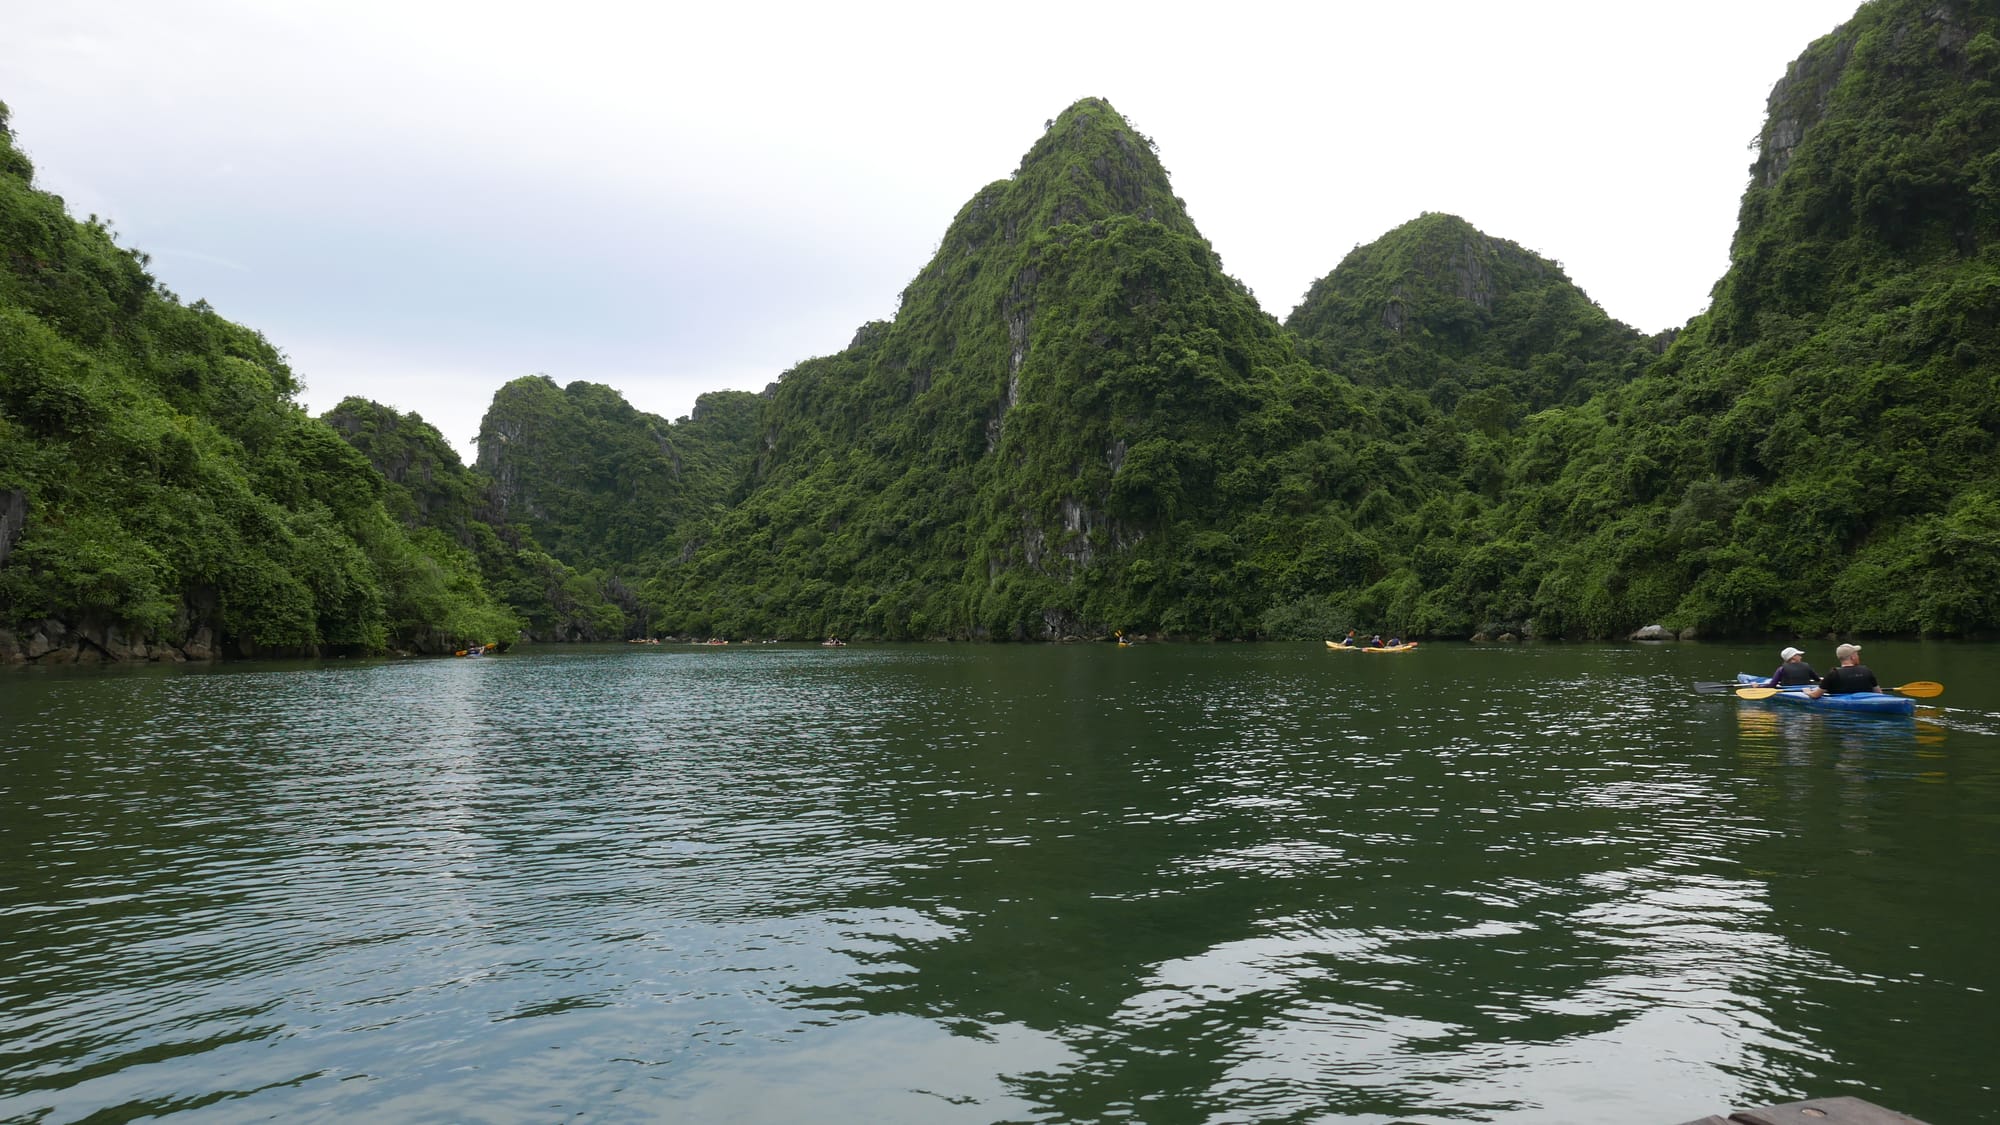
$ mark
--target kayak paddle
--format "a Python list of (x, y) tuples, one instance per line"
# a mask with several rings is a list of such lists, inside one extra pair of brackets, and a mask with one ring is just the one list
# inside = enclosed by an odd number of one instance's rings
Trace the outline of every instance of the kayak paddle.
[[(1930, 698), (1940, 695), (1943, 690), (1943, 685), (1933, 681), (1917, 681), (1888, 689), (1916, 698)], [(1782, 689), (1767, 687), (1746, 686), (1736, 689), (1735, 694), (1740, 698), (1748, 700), (1758, 700), (1767, 699), (1780, 693)]]

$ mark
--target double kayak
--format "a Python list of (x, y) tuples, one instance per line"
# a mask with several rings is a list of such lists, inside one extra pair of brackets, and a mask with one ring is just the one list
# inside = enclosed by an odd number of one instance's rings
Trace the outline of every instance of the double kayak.
[(1328, 648), (1343, 651), (1357, 651), (1367, 653), (1395, 653), (1408, 651), (1417, 647), (1417, 642), (1408, 642), (1392, 646), (1368, 646), (1352, 645), (1332, 640), (1328, 640), (1324, 642)]
[[(1812, 709), (1903, 715), (1913, 715), (1915, 708), (1914, 700), (1898, 695), (1876, 692), (1867, 692), (1811, 696), (1806, 694), (1803, 688), (1785, 688), (1768, 697), (1771, 701)], [(1739, 686), (1768, 686), (1770, 677), (1739, 673), (1736, 680)]]

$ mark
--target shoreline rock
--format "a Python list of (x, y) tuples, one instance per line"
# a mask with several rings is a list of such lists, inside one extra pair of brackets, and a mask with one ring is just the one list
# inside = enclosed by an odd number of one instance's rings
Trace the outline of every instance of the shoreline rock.
[(120, 626), (93, 623), (75, 626), (50, 618), (27, 627), (25, 638), (16, 630), (0, 628), (0, 665), (53, 665), (121, 663), (170, 663), (209, 662), (218, 659), (210, 628), (199, 628), (187, 641), (177, 644), (125, 633)]

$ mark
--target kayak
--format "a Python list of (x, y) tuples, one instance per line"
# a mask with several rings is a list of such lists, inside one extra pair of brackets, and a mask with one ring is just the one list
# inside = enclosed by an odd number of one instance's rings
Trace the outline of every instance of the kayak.
[(1367, 653), (1395, 653), (1408, 651), (1417, 647), (1417, 642), (1408, 642), (1393, 646), (1367, 646), (1351, 645), (1331, 640), (1324, 641), (1328, 648), (1343, 651), (1357, 651)]
[[(1867, 692), (1814, 696), (1807, 696), (1802, 688), (1786, 688), (1767, 698), (1773, 701), (1813, 709), (1901, 715), (1913, 715), (1915, 708), (1914, 700), (1902, 696), (1877, 692)], [(1767, 686), (1770, 677), (1739, 673), (1737, 679), (1738, 686)]]

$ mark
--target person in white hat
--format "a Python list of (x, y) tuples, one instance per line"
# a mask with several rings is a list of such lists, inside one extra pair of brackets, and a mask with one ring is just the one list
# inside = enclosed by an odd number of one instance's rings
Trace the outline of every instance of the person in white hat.
[(1819, 689), (1811, 694), (1842, 694), (1858, 692), (1879, 692), (1879, 683), (1874, 673), (1860, 662), (1860, 645), (1845, 643), (1837, 647), (1835, 655), (1840, 665), (1823, 678)]
[(1820, 678), (1811, 666), (1803, 660), (1803, 650), (1788, 646), (1781, 651), (1782, 663), (1773, 674), (1767, 686), (1779, 688), (1790, 687), (1803, 687), (1817, 684)]

